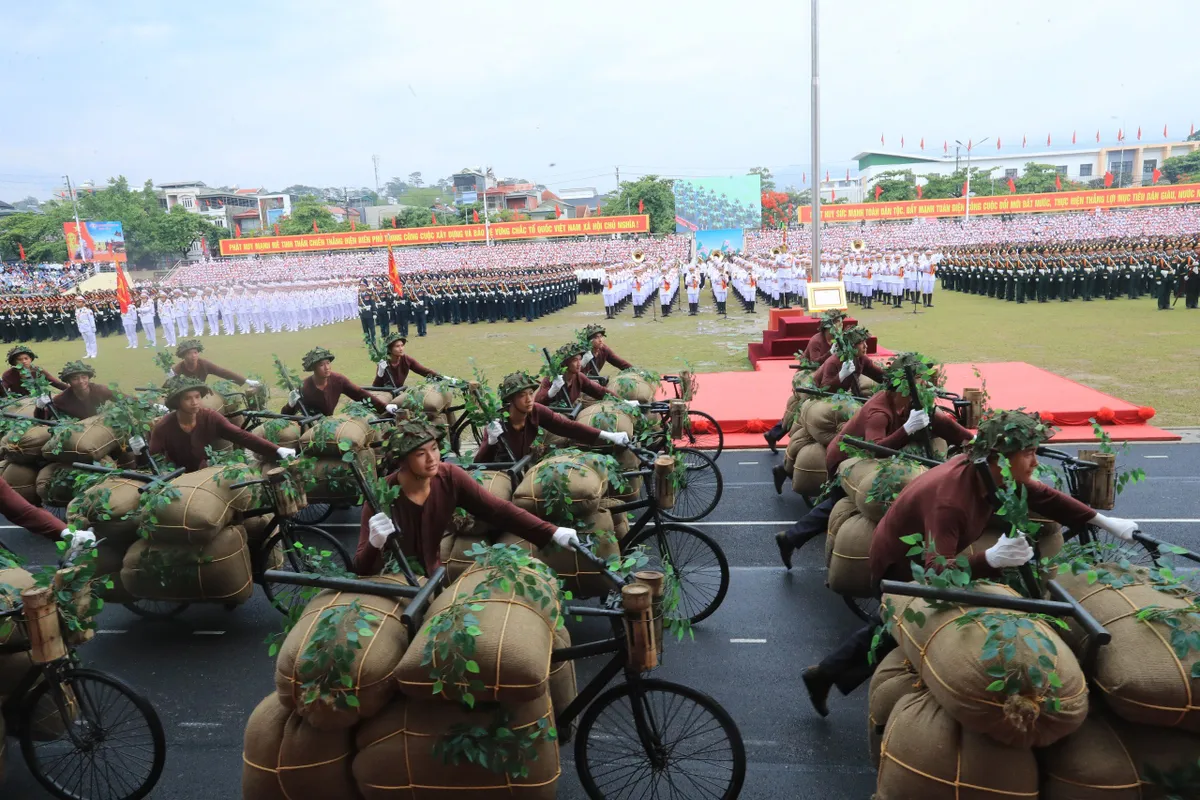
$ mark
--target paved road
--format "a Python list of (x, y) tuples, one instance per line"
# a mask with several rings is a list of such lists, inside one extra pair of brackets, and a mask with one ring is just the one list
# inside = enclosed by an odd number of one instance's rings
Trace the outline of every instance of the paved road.
[[(669, 645), (659, 676), (691, 684), (718, 699), (735, 717), (746, 741), (749, 770), (743, 798), (778, 800), (782, 797), (860, 800), (871, 795), (875, 781), (866, 755), (865, 692), (832, 701), (833, 717), (823, 721), (811, 711), (799, 680), (800, 671), (838, 643), (857, 623), (839, 599), (823, 587), (821, 549), (811, 546), (797, 555), (797, 566), (789, 575), (781, 568), (771, 535), (804, 509), (797, 495), (775, 496), (769, 481), (769, 466), (782, 458), (763, 451), (729, 451), (719, 458), (726, 484), (723, 503), (701, 526), (721, 541), (734, 569), (730, 594), (721, 609), (697, 629), (695, 641)], [(118, 674), (150, 696), (166, 727), (169, 749), (165, 773), (153, 797), (159, 800), (210, 800), (240, 797), (242, 733), (249, 711), (273, 688), (272, 665), (262, 640), (280, 626), (277, 615), (259, 595), (233, 613), (197, 606), (173, 624), (139, 620), (120, 607), (103, 612), (100, 635), (81, 652), (87, 664)], [(1144, 531), (1200, 551), (1200, 445), (1136, 445), (1123, 463), (1145, 468), (1151, 477), (1122, 495), (1115, 513), (1144, 521)], [(9, 757), (4, 797), (42, 798), (15, 750)], [(23, 532), (0, 528), (0, 538), (32, 561), (49, 560), (51, 549)], [(583, 798), (569, 752), (565, 752), (560, 798)], [(356, 532), (344, 517), (335, 531), (349, 541)], [(577, 642), (600, 629), (576, 629)], [(582, 667), (580, 680), (591, 675), (595, 664)]]

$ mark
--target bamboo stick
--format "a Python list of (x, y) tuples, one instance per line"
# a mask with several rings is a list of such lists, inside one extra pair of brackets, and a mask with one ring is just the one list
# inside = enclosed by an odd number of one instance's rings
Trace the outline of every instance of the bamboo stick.
[(67, 655), (67, 647), (62, 637), (56, 601), (51, 586), (24, 590), (21, 595), (29, 642), (31, 658), (36, 663), (47, 663), (63, 658)]
[(650, 587), (643, 584), (626, 584), (622, 589), (622, 599), (625, 616), (624, 620), (627, 636), (629, 666), (640, 671), (650, 670), (658, 665), (658, 648), (655, 640), (652, 616), (652, 597)]
[(655, 494), (656, 501), (660, 509), (668, 510), (673, 508), (675, 504), (675, 488), (671, 479), (675, 464), (674, 456), (660, 455), (655, 459), (654, 466)]

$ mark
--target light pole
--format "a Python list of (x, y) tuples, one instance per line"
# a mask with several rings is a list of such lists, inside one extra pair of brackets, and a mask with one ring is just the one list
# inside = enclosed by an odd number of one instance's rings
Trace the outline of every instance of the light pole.
[[(964, 146), (958, 139), (955, 143), (961, 147), (966, 147), (967, 155), (966, 164), (967, 162), (964, 201), (965, 199), (964, 223), (969, 222), (970, 192), (970, 169), (971, 153), (972, 147), (976, 145), (972, 142), (970, 146)], [(977, 144), (981, 145), (990, 140), (990, 137), (986, 137)]]
[(820, 106), (819, 49), (819, 0), (811, 0), (811, 132), (812, 168), (814, 175), (811, 207), (812, 241), (812, 260), (809, 279), (812, 282), (820, 282), (821, 227), (820, 208), (821, 203), (819, 181), (820, 143), (820, 128), (819, 124)]

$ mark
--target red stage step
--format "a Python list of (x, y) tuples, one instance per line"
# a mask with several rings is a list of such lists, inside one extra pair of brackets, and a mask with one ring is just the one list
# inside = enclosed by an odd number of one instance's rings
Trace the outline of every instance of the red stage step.
[[(748, 358), (753, 366), (761, 360), (781, 358), (791, 360), (797, 352), (801, 352), (806, 348), (811, 337), (819, 331), (819, 319), (808, 316), (803, 310), (771, 308), (769, 316), (768, 327), (763, 332), (761, 342), (748, 344)], [(867, 353), (878, 354), (878, 344), (875, 337), (869, 337)], [(845, 322), (845, 327), (850, 327), (857, 324), (857, 320), (848, 317)]]

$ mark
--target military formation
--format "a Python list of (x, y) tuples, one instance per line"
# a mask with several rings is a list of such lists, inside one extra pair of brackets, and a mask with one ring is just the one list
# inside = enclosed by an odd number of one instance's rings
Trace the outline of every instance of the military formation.
[[(80, 333), (76, 312), (78, 305), (72, 294), (8, 296), (0, 299), (0, 339), (7, 342), (22, 341), (66, 341), (80, 339)], [(97, 335), (106, 336), (121, 331), (120, 310), (114, 291), (99, 291), (83, 294), (85, 306), (93, 312)]]

